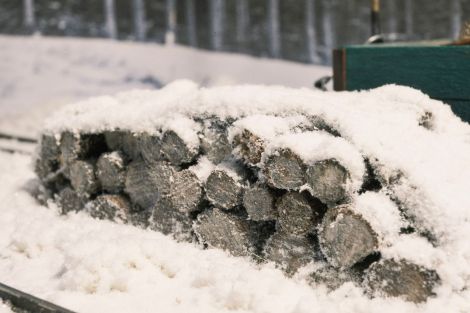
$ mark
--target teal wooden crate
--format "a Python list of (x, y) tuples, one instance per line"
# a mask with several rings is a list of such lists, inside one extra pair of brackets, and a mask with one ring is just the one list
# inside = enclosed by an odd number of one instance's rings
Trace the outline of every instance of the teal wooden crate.
[(450, 104), (454, 112), (464, 120), (470, 123), (470, 46), (448, 46), (428, 44), (386, 44), (378, 45), (347, 46), (334, 51), (334, 90), (359, 90), (373, 88), (391, 83), (408, 86), (421, 90), (434, 98)]

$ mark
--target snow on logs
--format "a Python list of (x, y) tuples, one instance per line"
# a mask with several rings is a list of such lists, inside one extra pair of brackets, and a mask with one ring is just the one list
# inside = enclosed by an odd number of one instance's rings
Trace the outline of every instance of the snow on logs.
[(409, 301), (422, 302), (432, 295), (432, 289), (439, 279), (435, 272), (407, 260), (380, 259), (380, 254), (386, 242), (383, 231), (372, 215), (358, 209), (359, 191), (378, 194), (381, 190), (364, 191), (364, 178), (366, 174), (365, 157), (334, 128), (318, 117), (297, 115), (286, 116), (253, 115), (238, 118), (220, 119), (213, 116), (196, 116), (173, 120), (150, 131), (123, 129), (107, 129), (97, 132), (64, 130), (56, 133), (47, 132), (43, 134), (35, 165), (35, 170), (49, 196), (56, 201), (63, 214), (83, 210), (96, 218), (134, 224), (174, 236), (177, 240), (196, 241), (207, 247), (222, 249), (235, 256), (251, 257), (257, 261), (271, 261), (291, 276), (310, 263), (320, 265), (312, 275), (312, 284), (321, 283), (337, 287), (348, 280), (363, 285), (370, 295), (404, 296)]

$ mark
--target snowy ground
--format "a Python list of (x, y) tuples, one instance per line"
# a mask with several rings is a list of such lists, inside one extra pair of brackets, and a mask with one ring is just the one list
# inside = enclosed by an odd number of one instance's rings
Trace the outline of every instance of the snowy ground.
[(61, 105), (89, 97), (104, 94), (110, 94), (135, 88), (154, 88), (159, 84), (165, 84), (176, 79), (185, 78), (193, 80), (202, 85), (220, 85), (249, 83), (264, 84), (277, 84), (296, 87), (311, 87), (316, 79), (331, 73), (328, 68), (276, 60), (261, 59), (236, 54), (218, 53), (196, 50), (180, 46), (163, 46), (155, 44), (139, 44), (128, 42), (116, 42), (106, 40), (0, 36), (0, 130), (25, 134), (37, 132), (42, 119)]

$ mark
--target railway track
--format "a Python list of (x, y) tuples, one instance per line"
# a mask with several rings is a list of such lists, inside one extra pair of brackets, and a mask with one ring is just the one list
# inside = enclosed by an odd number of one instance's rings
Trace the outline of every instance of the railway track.
[(3, 152), (15, 154), (15, 153), (27, 155), (32, 155), (36, 146), (38, 142), (35, 138), (28, 137), (15, 135), (2, 132), (0, 132), (0, 151)]
[(43, 300), (32, 295), (21, 291), (1, 283), (0, 284), (0, 299), (6, 302), (11, 305), (14, 312), (29, 313), (75, 313), (72, 311), (47, 301)]

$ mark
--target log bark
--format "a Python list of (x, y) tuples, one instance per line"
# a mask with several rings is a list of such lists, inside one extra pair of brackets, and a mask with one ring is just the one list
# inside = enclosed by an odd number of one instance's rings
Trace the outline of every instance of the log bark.
[(57, 194), (55, 199), (60, 209), (61, 214), (66, 214), (73, 211), (78, 211), (82, 210), (86, 202), (86, 198), (81, 197), (77, 195), (76, 191), (69, 187), (66, 187)]
[(197, 211), (200, 207), (201, 202), (203, 198), (203, 192), (202, 185), (198, 178), (194, 173), (189, 170), (185, 170), (175, 173), (174, 179), (170, 185), (169, 192), (166, 196), (171, 208), (180, 212), (188, 214)]
[(172, 204), (167, 200), (169, 199), (163, 197), (158, 200), (151, 210), (152, 214), (150, 228), (157, 231), (161, 232), (166, 235), (170, 235), (179, 241), (186, 241), (190, 242), (194, 241), (194, 236), (192, 226), (193, 220), (189, 214), (186, 214), (174, 209)]
[(268, 240), (265, 245), (263, 254), (266, 259), (275, 263), (277, 267), (278, 267), (285, 271), (287, 275), (291, 276), (297, 272), (301, 268), (305, 266), (309, 263), (315, 260), (314, 244), (311, 238), (303, 236), (296, 236), (279, 231), (272, 236)]
[(257, 244), (252, 234), (250, 233), (251, 229), (249, 223), (241, 218), (224, 212), (220, 209), (214, 208), (214, 209), (206, 211), (199, 215), (193, 228), (200, 242), (206, 244), (210, 247), (222, 249), (230, 253), (235, 256), (249, 256), (257, 253)]
[(123, 196), (119, 195), (100, 195), (94, 200), (90, 202), (86, 205), (86, 209), (92, 217), (100, 219), (109, 219), (107, 220), (126, 222), (130, 221), (132, 208), (131, 204), (127, 198)]
[(328, 209), (323, 219), (318, 235), (321, 249), (324, 255), (330, 264), (337, 268), (349, 268), (377, 250), (378, 241), (376, 233), (374, 232), (369, 223), (356, 213), (354, 213), (349, 205), (343, 205), (337, 207)]
[(268, 185), (275, 188), (289, 190), (296, 190), (305, 184), (305, 166), (300, 158), (289, 149), (281, 149), (270, 155), (267, 159), (264, 168), (264, 172)]
[(205, 187), (206, 195), (209, 201), (215, 206), (222, 208), (226, 210), (230, 210), (242, 204), (244, 187), (242, 179), (235, 174), (231, 175), (229, 170), (221, 168), (212, 171), (206, 182)]
[(239, 135), (234, 136), (232, 144), (234, 148), (234, 153), (243, 159), (247, 163), (251, 165), (255, 165), (259, 163), (265, 148), (265, 142), (258, 136), (246, 129), (244, 129)]
[(102, 154), (98, 160), (97, 165), (97, 177), (103, 190), (112, 193), (120, 193), (124, 188), (126, 176), (126, 159), (122, 152), (118, 151)]
[(79, 196), (90, 196), (98, 192), (99, 188), (99, 183), (96, 177), (95, 172), (95, 165), (90, 161), (85, 161), (77, 160), (70, 165), (70, 170), (69, 174), (71, 184), (73, 188)]
[(129, 196), (132, 202), (144, 209), (150, 208), (165, 194), (169, 193), (171, 181), (174, 177), (176, 171), (171, 165), (165, 162), (155, 162), (151, 164), (147, 164), (142, 160), (138, 159), (131, 162), (128, 167), (125, 184), (125, 191)]
[(302, 236), (315, 232), (315, 228), (318, 224), (324, 210), (321, 204), (308, 196), (305, 192), (301, 193), (295, 192), (289, 192), (285, 194), (277, 201), (276, 206), (278, 213), (278, 221), (280, 229), (291, 235)]
[(311, 189), (311, 194), (330, 207), (331, 207), (346, 201), (349, 195), (346, 188), (347, 181), (349, 178), (349, 173), (339, 162), (334, 159), (329, 159), (320, 161), (308, 167), (306, 173), (306, 179), (307, 183)]
[(386, 259), (372, 264), (366, 272), (364, 283), (366, 289), (372, 295), (392, 297), (403, 297), (408, 301), (416, 303), (425, 302), (429, 297), (434, 295), (433, 288), (439, 283), (440, 279), (436, 272), (417, 265), (404, 260), (395, 261), (397, 260)]
[(278, 214), (274, 204), (275, 202), (275, 196), (271, 190), (265, 186), (258, 185), (248, 189), (244, 192), (243, 201), (243, 205), (247, 212), (250, 219), (254, 221), (263, 221), (276, 220)]
[(212, 163), (217, 164), (221, 162), (225, 159), (230, 156), (232, 148), (230, 143), (228, 139), (228, 135), (227, 130), (229, 123), (223, 121), (217, 120), (209, 120), (208, 122), (204, 122), (203, 128), (203, 132), (201, 137), (201, 151)]
[(165, 159), (171, 163), (176, 166), (193, 162), (197, 155), (199, 151), (196, 149), (188, 147), (186, 143), (173, 131), (170, 130), (165, 132), (162, 138), (161, 147), (161, 151)]

